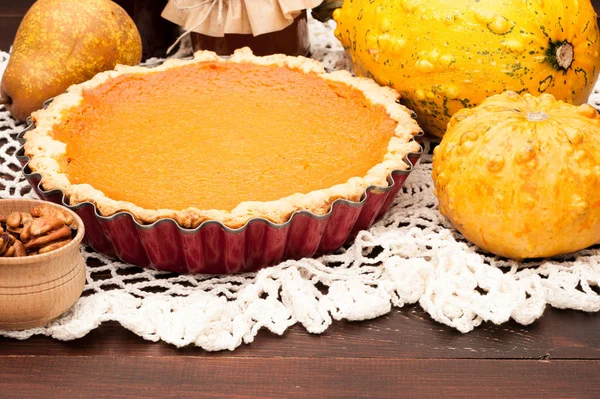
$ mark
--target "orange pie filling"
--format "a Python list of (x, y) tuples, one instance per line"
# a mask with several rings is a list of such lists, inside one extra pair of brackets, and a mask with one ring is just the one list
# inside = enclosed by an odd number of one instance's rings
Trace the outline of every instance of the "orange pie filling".
[(100, 214), (106, 217), (128, 211), (140, 224), (172, 219), (184, 228), (195, 228), (208, 220), (218, 221), (231, 228), (238, 228), (255, 218), (264, 218), (276, 223), (286, 223), (294, 212), (302, 210), (319, 215), (327, 214), (336, 199), (360, 200), (369, 186), (386, 187), (391, 171), (409, 169), (405, 156), (421, 149), (411, 138), (421, 130), (406, 108), (397, 103), (398, 93), (371, 80), (353, 77), (345, 71), (326, 73), (321, 63), (304, 58), (283, 56), (255, 57), (249, 49), (240, 49), (226, 61), (211, 52), (197, 52), (192, 60), (169, 60), (156, 68), (122, 67), (99, 74), (89, 81), (70, 87), (67, 92), (55, 98), (47, 108), (33, 113), (34, 128), (25, 134), (25, 155), (29, 157), (29, 168), (42, 176), (41, 184), (45, 190), (61, 190), (71, 205), (92, 202)]
[(230, 210), (245, 201), (272, 201), (297, 193), (306, 193), (347, 182), (352, 177), (365, 175), (373, 167), (383, 161), (391, 138), (398, 123), (389, 117), (383, 106), (373, 106), (361, 91), (345, 84), (323, 79), (315, 73), (306, 73), (286, 67), (258, 65), (247, 63), (202, 62), (164, 70), (159, 73), (123, 74), (90, 89), (83, 90), (79, 106), (63, 110), (60, 122), (52, 126), (51, 137), (66, 144), (66, 154), (58, 158), (60, 168), (72, 184), (89, 184), (113, 200), (130, 202), (145, 209), (169, 209), (180, 210), (188, 208)]

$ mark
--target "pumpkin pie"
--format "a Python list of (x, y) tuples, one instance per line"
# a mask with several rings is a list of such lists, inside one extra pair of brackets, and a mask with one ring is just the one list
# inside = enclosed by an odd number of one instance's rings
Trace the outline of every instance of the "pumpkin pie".
[(90, 201), (104, 217), (124, 211), (131, 213), (138, 222), (146, 224), (170, 217), (186, 228), (193, 228), (208, 220), (221, 221), (226, 227), (237, 228), (254, 218), (263, 218), (276, 223), (285, 223), (295, 211), (308, 211), (318, 215), (327, 214), (336, 199), (360, 201), (369, 186), (388, 187), (392, 170), (408, 170), (407, 154), (420, 151), (412, 137), (421, 131), (409, 110), (397, 103), (398, 93), (367, 79), (354, 77), (346, 71), (327, 73), (319, 62), (301, 57), (273, 56), (257, 57), (244, 48), (226, 60), (211, 52), (197, 52), (192, 60), (170, 60), (154, 68), (118, 66), (115, 70), (98, 74), (90, 81), (70, 87), (66, 93), (56, 97), (48, 107), (31, 115), (36, 127), (26, 133), (25, 155), (30, 158), (29, 168), (42, 176), (42, 187), (46, 190), (61, 189), (71, 205)]

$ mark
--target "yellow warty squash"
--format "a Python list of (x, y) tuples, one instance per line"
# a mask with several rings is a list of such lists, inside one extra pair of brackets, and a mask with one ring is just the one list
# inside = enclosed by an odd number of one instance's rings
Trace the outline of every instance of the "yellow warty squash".
[(534, 94), (549, 93), (566, 102), (580, 104), (585, 103), (598, 76), (600, 45), (596, 14), (589, 0), (345, 0), (343, 7), (333, 12), (337, 24), (336, 35), (352, 57), (357, 74), (372, 77), (380, 83), (393, 87), (402, 94), (405, 105), (416, 111), (420, 124), (426, 131), (439, 136), (443, 135), (450, 117), (461, 108), (475, 106), (488, 96), (510, 90), (521, 93), (527, 91)]
[(433, 178), (440, 211), (467, 239), (486, 251), (503, 256), (518, 259), (553, 256), (580, 250), (600, 241), (600, 118), (596, 110), (588, 104), (577, 106), (557, 101), (549, 93), (538, 97), (508, 92), (485, 99), (477, 108), (461, 110), (452, 117), (441, 143), (434, 151), (433, 164)]

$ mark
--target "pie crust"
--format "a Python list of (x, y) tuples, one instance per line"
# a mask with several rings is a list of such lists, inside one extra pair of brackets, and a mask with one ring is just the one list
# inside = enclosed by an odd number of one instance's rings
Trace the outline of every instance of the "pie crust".
[[(420, 152), (420, 146), (412, 138), (423, 131), (412, 117), (414, 113), (398, 103), (399, 94), (390, 88), (382, 87), (370, 79), (354, 77), (346, 71), (326, 72), (322, 64), (308, 58), (279, 55), (260, 57), (255, 56), (248, 48), (237, 50), (229, 59), (224, 59), (211, 52), (205, 51), (197, 52), (192, 60), (170, 59), (155, 68), (119, 66), (113, 71), (103, 72), (86, 82), (72, 86), (63, 94), (54, 98), (48, 107), (31, 114), (35, 127), (24, 135), (26, 142), (24, 146), (25, 155), (30, 158), (28, 165), (32, 172), (41, 174), (41, 184), (44, 190), (61, 189), (71, 206), (86, 202), (93, 203), (102, 216), (108, 217), (124, 211), (131, 213), (139, 223), (150, 224), (163, 219), (174, 219), (182, 228), (195, 228), (205, 221), (218, 221), (230, 228), (240, 228), (252, 219), (263, 218), (277, 224), (286, 223), (295, 212), (307, 211), (320, 216), (328, 213), (334, 201), (341, 199), (360, 202), (369, 187), (387, 188), (391, 182), (390, 175), (393, 171), (410, 170), (410, 163), (407, 159), (408, 154)], [(67, 145), (53, 138), (52, 132), (54, 125), (60, 123), (64, 111), (77, 107), (83, 99), (83, 91), (95, 88), (112, 79), (122, 75), (154, 73), (190, 64), (203, 62), (224, 63), (248, 63), (289, 68), (307, 73), (313, 73), (325, 80), (342, 83), (359, 90), (371, 104), (383, 106), (390, 119), (398, 123), (387, 147), (387, 152), (380, 163), (375, 165), (363, 176), (352, 177), (347, 182), (302, 194), (298, 193), (275, 200), (264, 202), (250, 201), (242, 202), (231, 210), (187, 208), (182, 210), (166, 209), (146, 209), (130, 202), (113, 200), (89, 184), (72, 184), (67, 175), (61, 168), (59, 160), (67, 155)]]

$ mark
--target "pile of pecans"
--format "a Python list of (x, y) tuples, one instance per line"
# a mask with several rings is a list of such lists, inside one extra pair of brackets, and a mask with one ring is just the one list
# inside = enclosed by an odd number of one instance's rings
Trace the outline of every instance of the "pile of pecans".
[(13, 212), (5, 217), (0, 216), (0, 257), (19, 257), (47, 253), (62, 247), (72, 241), (74, 235), (73, 231), (77, 229), (76, 220), (68, 213), (54, 206), (43, 204), (32, 209), (30, 213), (20, 212)]

